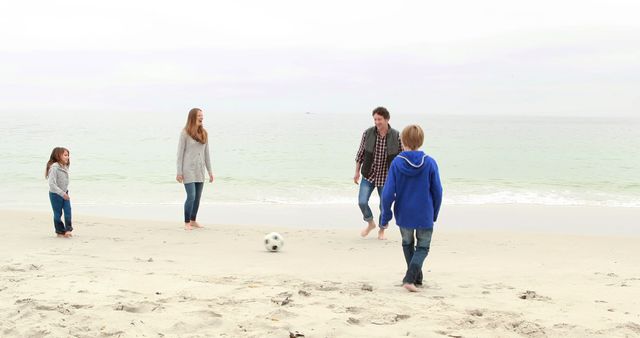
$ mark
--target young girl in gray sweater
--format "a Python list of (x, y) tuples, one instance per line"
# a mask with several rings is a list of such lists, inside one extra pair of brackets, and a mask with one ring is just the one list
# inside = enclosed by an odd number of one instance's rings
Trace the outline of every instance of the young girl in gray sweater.
[[(68, 149), (61, 147), (55, 147), (52, 151), (46, 166), (45, 176), (48, 180), (49, 188), (49, 197), (53, 213), (53, 218), (55, 230), (57, 237), (69, 238), (72, 237), (72, 217), (70, 199), (68, 193), (69, 177), (69, 173), (68, 169), (70, 164), (69, 153)], [(64, 211), (64, 223), (60, 220)]]

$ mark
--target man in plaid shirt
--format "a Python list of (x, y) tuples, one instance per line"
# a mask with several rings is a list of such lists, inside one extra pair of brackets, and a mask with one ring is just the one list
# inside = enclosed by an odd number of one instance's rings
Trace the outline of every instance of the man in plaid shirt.
[[(358, 202), (364, 221), (368, 223), (366, 228), (361, 231), (361, 236), (366, 237), (372, 230), (376, 228), (376, 224), (373, 219), (373, 214), (368, 203), (374, 188), (380, 197), (387, 177), (388, 169), (394, 157), (399, 154), (403, 150), (398, 131), (390, 127), (389, 123), (390, 115), (387, 109), (383, 107), (379, 107), (373, 110), (372, 114), (375, 126), (371, 127), (364, 131), (356, 158), (356, 166), (354, 179), (354, 183), (360, 185), (359, 191)], [(381, 226), (378, 233), (378, 239), (386, 239), (384, 233), (386, 227)], [(362, 174), (362, 180), (359, 179)]]

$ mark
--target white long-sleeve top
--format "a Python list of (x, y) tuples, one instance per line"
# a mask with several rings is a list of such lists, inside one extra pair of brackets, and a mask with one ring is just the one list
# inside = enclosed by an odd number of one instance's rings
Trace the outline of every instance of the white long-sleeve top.
[(57, 162), (52, 164), (49, 170), (48, 175), (48, 179), (49, 191), (58, 195), (63, 196), (68, 190), (69, 182), (69, 178), (68, 167), (62, 166)]

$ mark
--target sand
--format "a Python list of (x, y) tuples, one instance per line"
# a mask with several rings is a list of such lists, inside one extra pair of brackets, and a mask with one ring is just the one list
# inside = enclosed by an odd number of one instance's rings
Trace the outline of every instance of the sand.
[[(398, 230), (392, 225), (386, 241), (376, 240), (374, 232), (366, 240), (358, 236), (361, 224), (356, 219), (352, 227), (302, 227), (258, 224), (232, 225), (204, 223), (205, 228), (186, 232), (179, 222), (110, 218), (75, 214), (75, 238), (65, 240), (54, 236), (49, 212), (2, 210), (0, 258), (0, 337), (296, 337), (418, 337), (640, 337), (640, 237), (635, 234), (598, 234), (560, 233), (507, 226), (550, 215), (549, 219), (593, 222), (591, 215), (601, 215), (597, 208), (533, 207), (484, 208), (460, 206), (447, 211), (455, 223), (478, 224), (477, 212), (483, 210), (503, 225), (492, 229), (479, 226), (461, 229), (445, 222), (434, 233), (431, 251), (424, 266), (425, 286), (417, 293), (409, 293), (400, 286), (405, 269)], [(283, 251), (269, 254), (262, 245), (262, 237), (273, 230), (286, 237)], [(628, 209), (605, 225), (630, 229), (639, 211)]]

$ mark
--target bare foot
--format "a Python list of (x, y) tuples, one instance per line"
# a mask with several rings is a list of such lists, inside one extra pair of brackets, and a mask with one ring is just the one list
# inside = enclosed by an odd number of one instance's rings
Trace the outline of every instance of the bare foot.
[(384, 229), (380, 229), (378, 232), (378, 240), (385, 240), (387, 239), (384, 232), (386, 231)]
[(198, 223), (195, 221), (191, 221), (191, 223), (190, 223), (193, 228), (202, 228), (202, 226)]
[(56, 237), (61, 238), (65, 238), (64, 234), (57, 233), (56, 236)]
[(185, 223), (185, 230), (191, 230), (193, 229), (190, 223)]
[(72, 236), (73, 235), (69, 232), (67, 232), (62, 236), (66, 238), (71, 238)]
[(418, 291), (417, 287), (413, 284), (405, 283), (407, 284), (403, 284), (403, 287), (409, 291), (412, 292), (418, 292)]
[(370, 220), (367, 227), (361, 231), (361, 236), (363, 237), (367, 237), (370, 232), (374, 229), (376, 228), (376, 226), (375, 222), (371, 221)]

